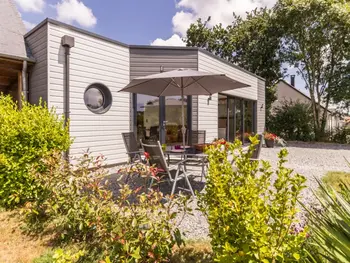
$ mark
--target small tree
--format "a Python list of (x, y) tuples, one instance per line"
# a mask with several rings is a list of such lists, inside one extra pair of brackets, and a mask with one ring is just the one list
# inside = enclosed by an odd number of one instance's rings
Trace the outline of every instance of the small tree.
[[(208, 150), (209, 160), (209, 172), (207, 178), (206, 191), (201, 197), (201, 206), (208, 220), (212, 246), (217, 262), (269, 262), (273, 263), (280, 262), (298, 262), (302, 257), (303, 245), (305, 241), (306, 231), (295, 228), (298, 221), (296, 217), (297, 211), (297, 201), (304, 186), (305, 178), (298, 174), (293, 175), (293, 171), (285, 167), (287, 150), (283, 149), (279, 154), (279, 160), (276, 172), (276, 180), (272, 183), (271, 177), (273, 172), (269, 163), (265, 161), (251, 161), (250, 157), (255, 146), (258, 142), (257, 137), (251, 139), (252, 143), (248, 153), (244, 153), (241, 149), (241, 142), (237, 140), (233, 145), (222, 140)], [(227, 158), (229, 153), (233, 155), (236, 168), (232, 167), (231, 161)]]
[(298, 101), (297, 102), (289, 101), (283, 101), (280, 106), (276, 107), (272, 110), (272, 114), (267, 123), (267, 129), (270, 131), (279, 135), (283, 138), (287, 140), (309, 141), (309, 140), (313, 139), (313, 120), (311, 108), (309, 104), (302, 103)]
[(56, 115), (55, 111), (47, 109), (47, 107), (40, 104), (38, 106), (23, 102), (22, 109), (18, 110), (17, 105), (10, 96), (6, 96), (0, 95), (0, 193), (0, 205), (8, 208), (23, 204), (27, 201), (32, 200), (36, 198), (40, 190), (30, 172), (31, 167), (35, 164), (40, 163), (41, 158), (55, 151), (64, 151), (68, 149), (71, 143), (68, 127), (65, 128), (63, 119)]

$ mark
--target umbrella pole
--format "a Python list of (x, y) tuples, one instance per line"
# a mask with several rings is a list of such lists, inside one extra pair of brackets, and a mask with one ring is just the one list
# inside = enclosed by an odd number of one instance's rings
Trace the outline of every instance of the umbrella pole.
[(186, 130), (185, 126), (184, 105), (184, 93), (183, 78), (181, 78), (181, 92), (182, 108), (182, 128), (183, 144), (183, 149), (185, 150), (186, 143), (185, 142), (185, 138)]

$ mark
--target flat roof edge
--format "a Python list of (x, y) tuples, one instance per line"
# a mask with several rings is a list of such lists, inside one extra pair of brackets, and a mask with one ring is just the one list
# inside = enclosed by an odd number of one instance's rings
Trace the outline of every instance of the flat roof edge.
[(161, 46), (143, 45), (130, 45), (128, 46), (132, 49), (151, 49), (156, 50), (154, 49), (175, 50), (188, 50), (197, 51), (200, 49), (196, 47), (192, 47), (176, 46)]
[(198, 51), (210, 56), (222, 62), (239, 70), (257, 78), (261, 80), (265, 81), (267, 80), (262, 77), (257, 75), (243, 68), (228, 61), (227, 60), (220, 57), (204, 49), (200, 48), (198, 48)]
[(129, 47), (130, 46), (126, 44), (110, 38), (91, 32), (87, 30), (83, 29), (64, 23), (50, 18), (47, 18), (44, 20), (35, 27), (24, 36), (25, 38), (27, 37), (39, 29), (44, 25), (48, 23), (55, 25), (74, 31), (93, 37), (99, 39), (125, 47)]

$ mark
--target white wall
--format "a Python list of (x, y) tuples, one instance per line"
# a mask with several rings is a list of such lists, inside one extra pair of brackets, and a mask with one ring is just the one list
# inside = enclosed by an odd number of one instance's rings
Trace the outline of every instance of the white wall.
[[(233, 79), (244, 83), (250, 85), (250, 87), (221, 92), (225, 94), (253, 100), (258, 100), (258, 82), (256, 77), (243, 71), (231, 66), (224, 62), (200, 51), (199, 50), (198, 59), (198, 70), (203, 71), (215, 73), (222, 73)], [(208, 100), (208, 96), (198, 96), (198, 130), (207, 130), (207, 143), (218, 137), (218, 96), (214, 95), (210, 101)]]
[[(57, 113), (62, 114), (64, 102), (63, 94), (64, 80), (64, 50), (61, 44), (61, 37), (65, 35), (71, 36), (75, 38), (75, 47), (71, 48), (70, 67), (70, 131), (71, 135), (75, 140), (70, 152), (74, 156), (80, 154), (89, 148), (94, 155), (103, 154), (107, 159), (107, 164), (113, 164), (127, 161), (126, 151), (122, 139), (121, 133), (130, 131), (130, 93), (118, 93), (119, 90), (129, 83), (129, 51), (127, 47), (122, 46), (91, 36), (81, 33), (70, 28), (49, 23), (48, 28), (48, 106), (57, 108)], [(91, 84), (96, 82), (103, 83), (111, 90), (113, 98), (113, 103), (109, 111), (104, 114), (95, 114), (88, 110), (84, 102), (84, 93), (86, 88)]]

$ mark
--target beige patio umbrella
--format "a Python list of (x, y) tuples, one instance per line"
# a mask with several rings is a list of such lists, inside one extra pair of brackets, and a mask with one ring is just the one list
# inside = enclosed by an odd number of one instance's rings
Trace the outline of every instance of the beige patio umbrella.
[(184, 101), (185, 96), (194, 95), (206, 95), (210, 96), (223, 91), (246, 87), (250, 86), (243, 83), (232, 79), (223, 74), (217, 74), (188, 69), (178, 69), (175, 70), (133, 79), (127, 86), (123, 88), (120, 92), (125, 92), (136, 93), (158, 97), (163, 96), (181, 96), (182, 106), (182, 125), (183, 145), (185, 148), (185, 135), (186, 131), (185, 124)]

